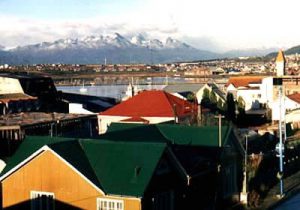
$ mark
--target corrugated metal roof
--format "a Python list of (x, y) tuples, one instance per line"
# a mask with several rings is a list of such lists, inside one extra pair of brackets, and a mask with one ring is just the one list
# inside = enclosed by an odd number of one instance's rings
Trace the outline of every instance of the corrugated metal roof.
[(146, 117), (173, 117), (175, 116), (180, 117), (185, 116), (192, 113), (196, 113), (197, 106), (185, 100), (181, 99), (166, 92), (158, 90), (152, 90), (150, 91), (144, 91), (121, 103), (105, 111), (100, 113), (99, 115), (117, 116)]
[[(154, 142), (159, 142), (170, 143), (180, 145), (189, 145), (198, 146), (217, 147), (218, 145), (219, 135), (218, 126), (205, 126), (201, 127), (180, 125), (164, 124), (154, 124), (150, 125), (138, 124), (113, 123), (108, 127), (108, 131), (104, 134), (99, 137), (116, 141), (131, 141)], [(228, 126), (223, 126), (221, 130), (222, 140), (222, 144), (224, 145), (228, 139), (229, 135), (232, 131), (232, 128)]]
[(0, 126), (3, 125), (9, 126), (14, 125), (26, 126), (35, 124), (48, 123), (60, 121), (61, 122), (67, 120), (79, 119), (88, 117), (93, 117), (96, 115), (76, 114), (60, 113), (56, 113), (32, 112), (21, 112), (23, 113), (9, 114), (0, 116)]
[(6, 103), (10, 101), (14, 101), (29, 100), (37, 100), (37, 97), (33, 97), (26, 94), (20, 93), (15, 93), (11, 94), (0, 94), (0, 102)]

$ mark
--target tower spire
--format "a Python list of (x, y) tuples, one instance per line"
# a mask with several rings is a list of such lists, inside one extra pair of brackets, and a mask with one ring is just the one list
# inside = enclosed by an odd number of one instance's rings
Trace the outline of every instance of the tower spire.
[(285, 74), (285, 66), (286, 60), (282, 49), (280, 49), (277, 55), (276, 60), (276, 74), (278, 77), (286, 75)]

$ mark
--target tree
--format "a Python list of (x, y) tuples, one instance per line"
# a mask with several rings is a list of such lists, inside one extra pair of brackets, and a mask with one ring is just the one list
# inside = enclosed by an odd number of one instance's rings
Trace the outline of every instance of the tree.
[(202, 100), (204, 100), (208, 99), (209, 101), (210, 91), (210, 90), (206, 88), (203, 90)]
[(195, 102), (196, 99), (197, 101), (196, 95), (193, 93), (189, 93), (187, 96), (187, 100), (191, 102)]
[(217, 99), (216, 95), (214, 91), (211, 91), (209, 97), (210, 102), (212, 105), (216, 105), (217, 103)]
[(228, 93), (226, 98), (227, 102), (227, 118), (230, 120), (235, 121), (236, 117), (236, 110), (234, 97), (232, 93)]
[(244, 110), (245, 112), (245, 103), (244, 99), (240, 96), (239, 95), (237, 102), (238, 111), (239, 111), (242, 110), (240, 111)]
[(244, 125), (248, 123), (248, 120), (246, 116), (245, 109), (245, 103), (244, 99), (240, 96), (239, 95), (237, 102), (238, 114), (237, 119), (237, 123), (241, 125)]
[(226, 110), (224, 108), (226, 107), (224, 106), (222, 101), (219, 97), (217, 104), (217, 108), (221, 111), (223, 112)]

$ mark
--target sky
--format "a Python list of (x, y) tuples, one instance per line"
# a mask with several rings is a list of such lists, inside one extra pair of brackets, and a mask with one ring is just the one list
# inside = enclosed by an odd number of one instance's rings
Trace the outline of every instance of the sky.
[(200, 49), (221, 52), (238, 49), (252, 49), (281, 48), (285, 49), (300, 44), (300, 29), (298, 25), (298, 9), (300, 5), (300, 1), (296, 0), (194, 0), (67, 0), (0, 0), (0, 45), (10, 48), (12, 47), (38, 43), (44, 41), (53, 41), (63, 38), (81, 38), (92, 35), (110, 34), (117, 32), (126, 37), (136, 35), (140, 33), (149, 38), (157, 38), (163, 40), (170, 36)]

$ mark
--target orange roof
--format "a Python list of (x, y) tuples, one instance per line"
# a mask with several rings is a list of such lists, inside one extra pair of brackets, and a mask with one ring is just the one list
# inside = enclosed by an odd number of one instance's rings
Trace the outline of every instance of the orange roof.
[(282, 50), (279, 50), (276, 60), (276, 62), (285, 62), (285, 58), (284, 54)]
[(129, 99), (99, 114), (101, 115), (120, 116), (143, 117), (173, 117), (175, 116), (174, 112), (176, 112), (176, 116), (181, 117), (192, 113), (192, 112), (196, 113), (197, 109), (197, 106), (185, 100), (179, 98), (168, 93), (164, 91), (158, 90), (152, 90), (150, 91), (143, 91)]
[(228, 87), (231, 83), (235, 88), (242, 87), (246, 87), (250, 85), (248, 84), (258, 84), (262, 83), (262, 79), (265, 77), (259, 76), (244, 76), (242, 77), (230, 77), (226, 85)]
[(289, 95), (287, 97), (292, 100), (300, 104), (300, 93), (297, 93)]

